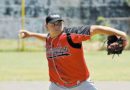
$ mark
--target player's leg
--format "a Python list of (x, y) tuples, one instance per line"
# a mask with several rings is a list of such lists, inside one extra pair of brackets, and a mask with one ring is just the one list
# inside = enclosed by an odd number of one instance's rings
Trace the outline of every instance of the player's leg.
[(49, 87), (49, 90), (66, 90), (62, 88), (53, 83), (51, 83)]
[(95, 86), (93, 82), (88, 80), (82, 83), (78, 86), (70, 88), (62, 87), (55, 85), (57, 84), (51, 83), (51, 84), (49, 88), (49, 90), (98, 90)]
[(78, 86), (73, 88), (67, 89), (70, 90), (98, 90), (95, 86), (93, 82), (91, 81), (86, 81), (82, 83)]

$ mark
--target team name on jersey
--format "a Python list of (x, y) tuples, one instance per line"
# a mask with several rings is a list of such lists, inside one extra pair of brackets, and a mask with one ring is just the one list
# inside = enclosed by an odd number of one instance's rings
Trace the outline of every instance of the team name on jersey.
[(70, 55), (68, 47), (57, 47), (53, 48), (47, 48), (47, 58), (54, 58), (62, 56), (66, 56)]

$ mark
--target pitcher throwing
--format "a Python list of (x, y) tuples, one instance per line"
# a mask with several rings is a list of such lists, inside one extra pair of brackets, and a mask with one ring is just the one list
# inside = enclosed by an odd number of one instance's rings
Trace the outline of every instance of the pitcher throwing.
[(126, 34), (123, 32), (116, 29), (104, 26), (93, 25), (89, 26), (90, 25), (75, 27), (71, 27), (71, 28), (63, 26), (64, 22), (60, 15), (54, 14), (53, 14), (46, 17), (46, 25), (45, 25), (49, 33), (47, 34), (42, 34), (30, 32), (25, 30), (20, 32), (24, 34), (23, 38), (34, 37), (46, 42), (46, 56), (48, 61), (49, 71), (50, 80), (51, 84), (49, 88), (49, 90), (98, 90), (90, 79), (90, 76), (89, 71), (85, 62), (82, 43), (84, 41), (90, 40), (91, 37), (97, 34), (114, 35), (115, 35), (122, 38), (126, 40)]

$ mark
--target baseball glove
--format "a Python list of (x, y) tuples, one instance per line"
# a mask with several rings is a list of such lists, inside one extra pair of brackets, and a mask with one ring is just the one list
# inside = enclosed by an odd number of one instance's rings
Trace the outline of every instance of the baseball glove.
[(126, 44), (126, 40), (120, 37), (120, 38), (115, 35), (110, 35), (109, 37), (108, 35), (107, 42), (107, 49), (108, 55), (114, 54), (112, 55), (118, 54), (116, 55), (122, 54), (122, 52), (124, 49)]

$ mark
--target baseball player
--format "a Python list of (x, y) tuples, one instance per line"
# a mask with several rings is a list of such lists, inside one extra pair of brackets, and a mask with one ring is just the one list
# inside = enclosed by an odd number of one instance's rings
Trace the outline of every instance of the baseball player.
[(30, 32), (25, 30), (20, 32), (21, 33), (23, 34), (23, 38), (32, 37), (34, 37), (46, 42), (46, 56), (48, 61), (49, 71), (50, 80), (51, 84), (49, 88), (49, 90), (97, 90), (93, 83), (90, 79), (90, 74), (86, 64), (85, 61), (83, 50), (82, 42), (85, 41), (90, 40), (90, 38), (94, 35), (98, 34), (115, 35), (119, 36), (125, 39), (126, 39), (126, 34), (123, 32), (110, 27), (94, 25), (88, 26), (89, 25), (84, 26), (74, 27), (64, 27), (64, 21), (60, 15), (56, 14), (53, 14), (46, 17), (46, 25), (45, 25), (49, 33), (47, 34), (42, 34)]

